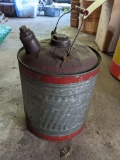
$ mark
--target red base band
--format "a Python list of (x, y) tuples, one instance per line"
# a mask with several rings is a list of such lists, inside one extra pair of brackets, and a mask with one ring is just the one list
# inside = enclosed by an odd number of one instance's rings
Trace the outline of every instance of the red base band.
[(112, 75), (116, 78), (120, 80), (120, 66), (113, 61), (112, 62), (110, 67), (110, 71)]
[(58, 141), (56, 142), (64, 141), (68, 140), (79, 134), (81, 132), (85, 125), (83, 125), (80, 129), (76, 131), (71, 134), (63, 136), (51, 136), (43, 134), (39, 132), (31, 126), (31, 125), (27, 120), (27, 126), (32, 133), (38, 137), (39, 137), (46, 140), (51, 141)]

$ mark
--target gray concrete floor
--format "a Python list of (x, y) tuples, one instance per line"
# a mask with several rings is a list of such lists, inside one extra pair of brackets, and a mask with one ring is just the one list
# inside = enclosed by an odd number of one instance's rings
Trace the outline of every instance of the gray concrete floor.
[[(9, 18), (9, 20), (6, 24), (12, 26), (12, 31), (0, 46), (0, 112), (0, 160), (57, 160), (61, 159), (60, 156), (60, 151), (61, 149), (69, 146), (71, 149), (70, 155), (65, 159), (70, 160), (120, 160), (120, 82), (111, 76), (109, 70), (112, 58), (112, 57), (100, 52), (97, 46), (94, 41), (95, 37), (96, 36), (84, 34), (79, 35), (78, 40), (79, 41), (92, 47), (99, 51), (102, 57), (101, 68), (95, 87), (90, 106), (90, 108), (86, 123), (86, 126), (83, 131), (79, 135), (72, 139), (68, 141), (58, 143), (54, 142), (49, 142), (38, 138), (31, 133), (26, 127), (25, 119), (22, 96), (18, 65), (17, 60), (17, 53), (22, 45), (19, 39), (19, 27), (24, 24), (33, 30), (39, 40), (45, 39), (50, 37), (50, 34), (54, 27), (56, 22), (57, 18), (53, 18), (41, 16), (33, 19), (19, 18)], [(68, 34), (71, 39), (73, 39), (76, 33), (77, 29), (69, 27), (69, 22), (70, 16), (68, 15), (62, 19), (58, 29), (59, 32)]]

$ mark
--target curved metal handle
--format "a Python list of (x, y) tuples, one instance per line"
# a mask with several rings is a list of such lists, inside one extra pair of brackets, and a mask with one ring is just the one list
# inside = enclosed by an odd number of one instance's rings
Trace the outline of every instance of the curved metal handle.
[(75, 7), (71, 8), (71, 10), (67, 12), (60, 16), (53, 31), (51, 33), (52, 35), (56, 33), (58, 22), (59, 24), (59, 21), (64, 15), (69, 13), (73, 10), (75, 10), (79, 12), (82, 16), (82, 20), (81, 25), (76, 35), (72, 44), (69, 48), (68, 53), (64, 58), (64, 60), (69, 59), (66, 57), (70, 56), (72, 49), (73, 46), (77, 38), (82, 26), (84, 18), (85, 15), (86, 17), (89, 13), (88, 10), (85, 9), (78, 6), (73, 6)]
[(71, 53), (72, 49), (75, 42), (78, 36), (82, 26), (84, 20), (84, 16), (87, 16), (89, 13), (89, 11), (85, 9), (78, 6), (75, 6), (74, 9), (79, 12), (82, 16), (82, 21), (79, 29), (78, 30), (78, 31), (71, 46), (69, 47), (68, 54), (65, 56), (68, 57), (72, 54)]
[(86, 16), (89, 14), (88, 10), (85, 9), (78, 6), (74, 6), (74, 7), (70, 9), (71, 10), (67, 12), (60, 16), (53, 31), (50, 33), (52, 34), (56, 33), (58, 22), (59, 24), (59, 21), (64, 15), (69, 13), (73, 10), (75, 10), (81, 14), (81, 15)]

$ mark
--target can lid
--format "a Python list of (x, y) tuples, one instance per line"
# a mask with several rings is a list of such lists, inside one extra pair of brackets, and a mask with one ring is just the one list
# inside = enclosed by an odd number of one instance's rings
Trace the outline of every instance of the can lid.
[(51, 75), (71, 75), (84, 73), (94, 69), (100, 64), (100, 56), (96, 51), (85, 45), (80, 43), (75, 44), (72, 50), (71, 55), (71, 56), (66, 58), (67, 53), (69, 48), (67, 47), (58, 47), (50, 45), (50, 39), (48, 39), (40, 42), (42, 47), (40, 48), (42, 48), (39, 53), (40, 54), (34, 53), (36, 54), (26, 54), (24, 48), (20, 49), (20, 50), (18, 53), (18, 59), (22, 64), (31, 69), (38, 72)]

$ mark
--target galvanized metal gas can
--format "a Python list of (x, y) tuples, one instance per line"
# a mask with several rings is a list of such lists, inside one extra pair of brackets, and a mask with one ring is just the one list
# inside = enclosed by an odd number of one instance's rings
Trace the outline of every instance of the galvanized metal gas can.
[[(100, 61), (101, 59), (99, 54), (93, 49), (80, 43), (76, 43), (69, 54), (69, 50), (71, 45), (71, 41), (69, 40), (68, 36), (55, 33), (52, 33), (51, 39), (41, 41), (39, 46), (37, 46), (38, 50), (37, 51), (35, 46), (35, 52), (29, 54), (28, 50), (24, 47), (19, 50), (18, 55), (18, 59), (21, 79), (23, 96), (24, 104), (24, 108), (26, 116), (26, 120), (28, 128), (37, 136), (47, 140), (58, 141), (62, 141), (67, 140), (75, 136), (81, 131), (84, 126), (86, 118), (88, 111), (89, 105), (99, 69)], [(36, 41), (35, 36), (31, 41)], [(27, 29), (22, 29), (23, 32)], [(36, 44), (38, 45), (38, 41)], [(23, 42), (21, 38), (22, 43)]]

